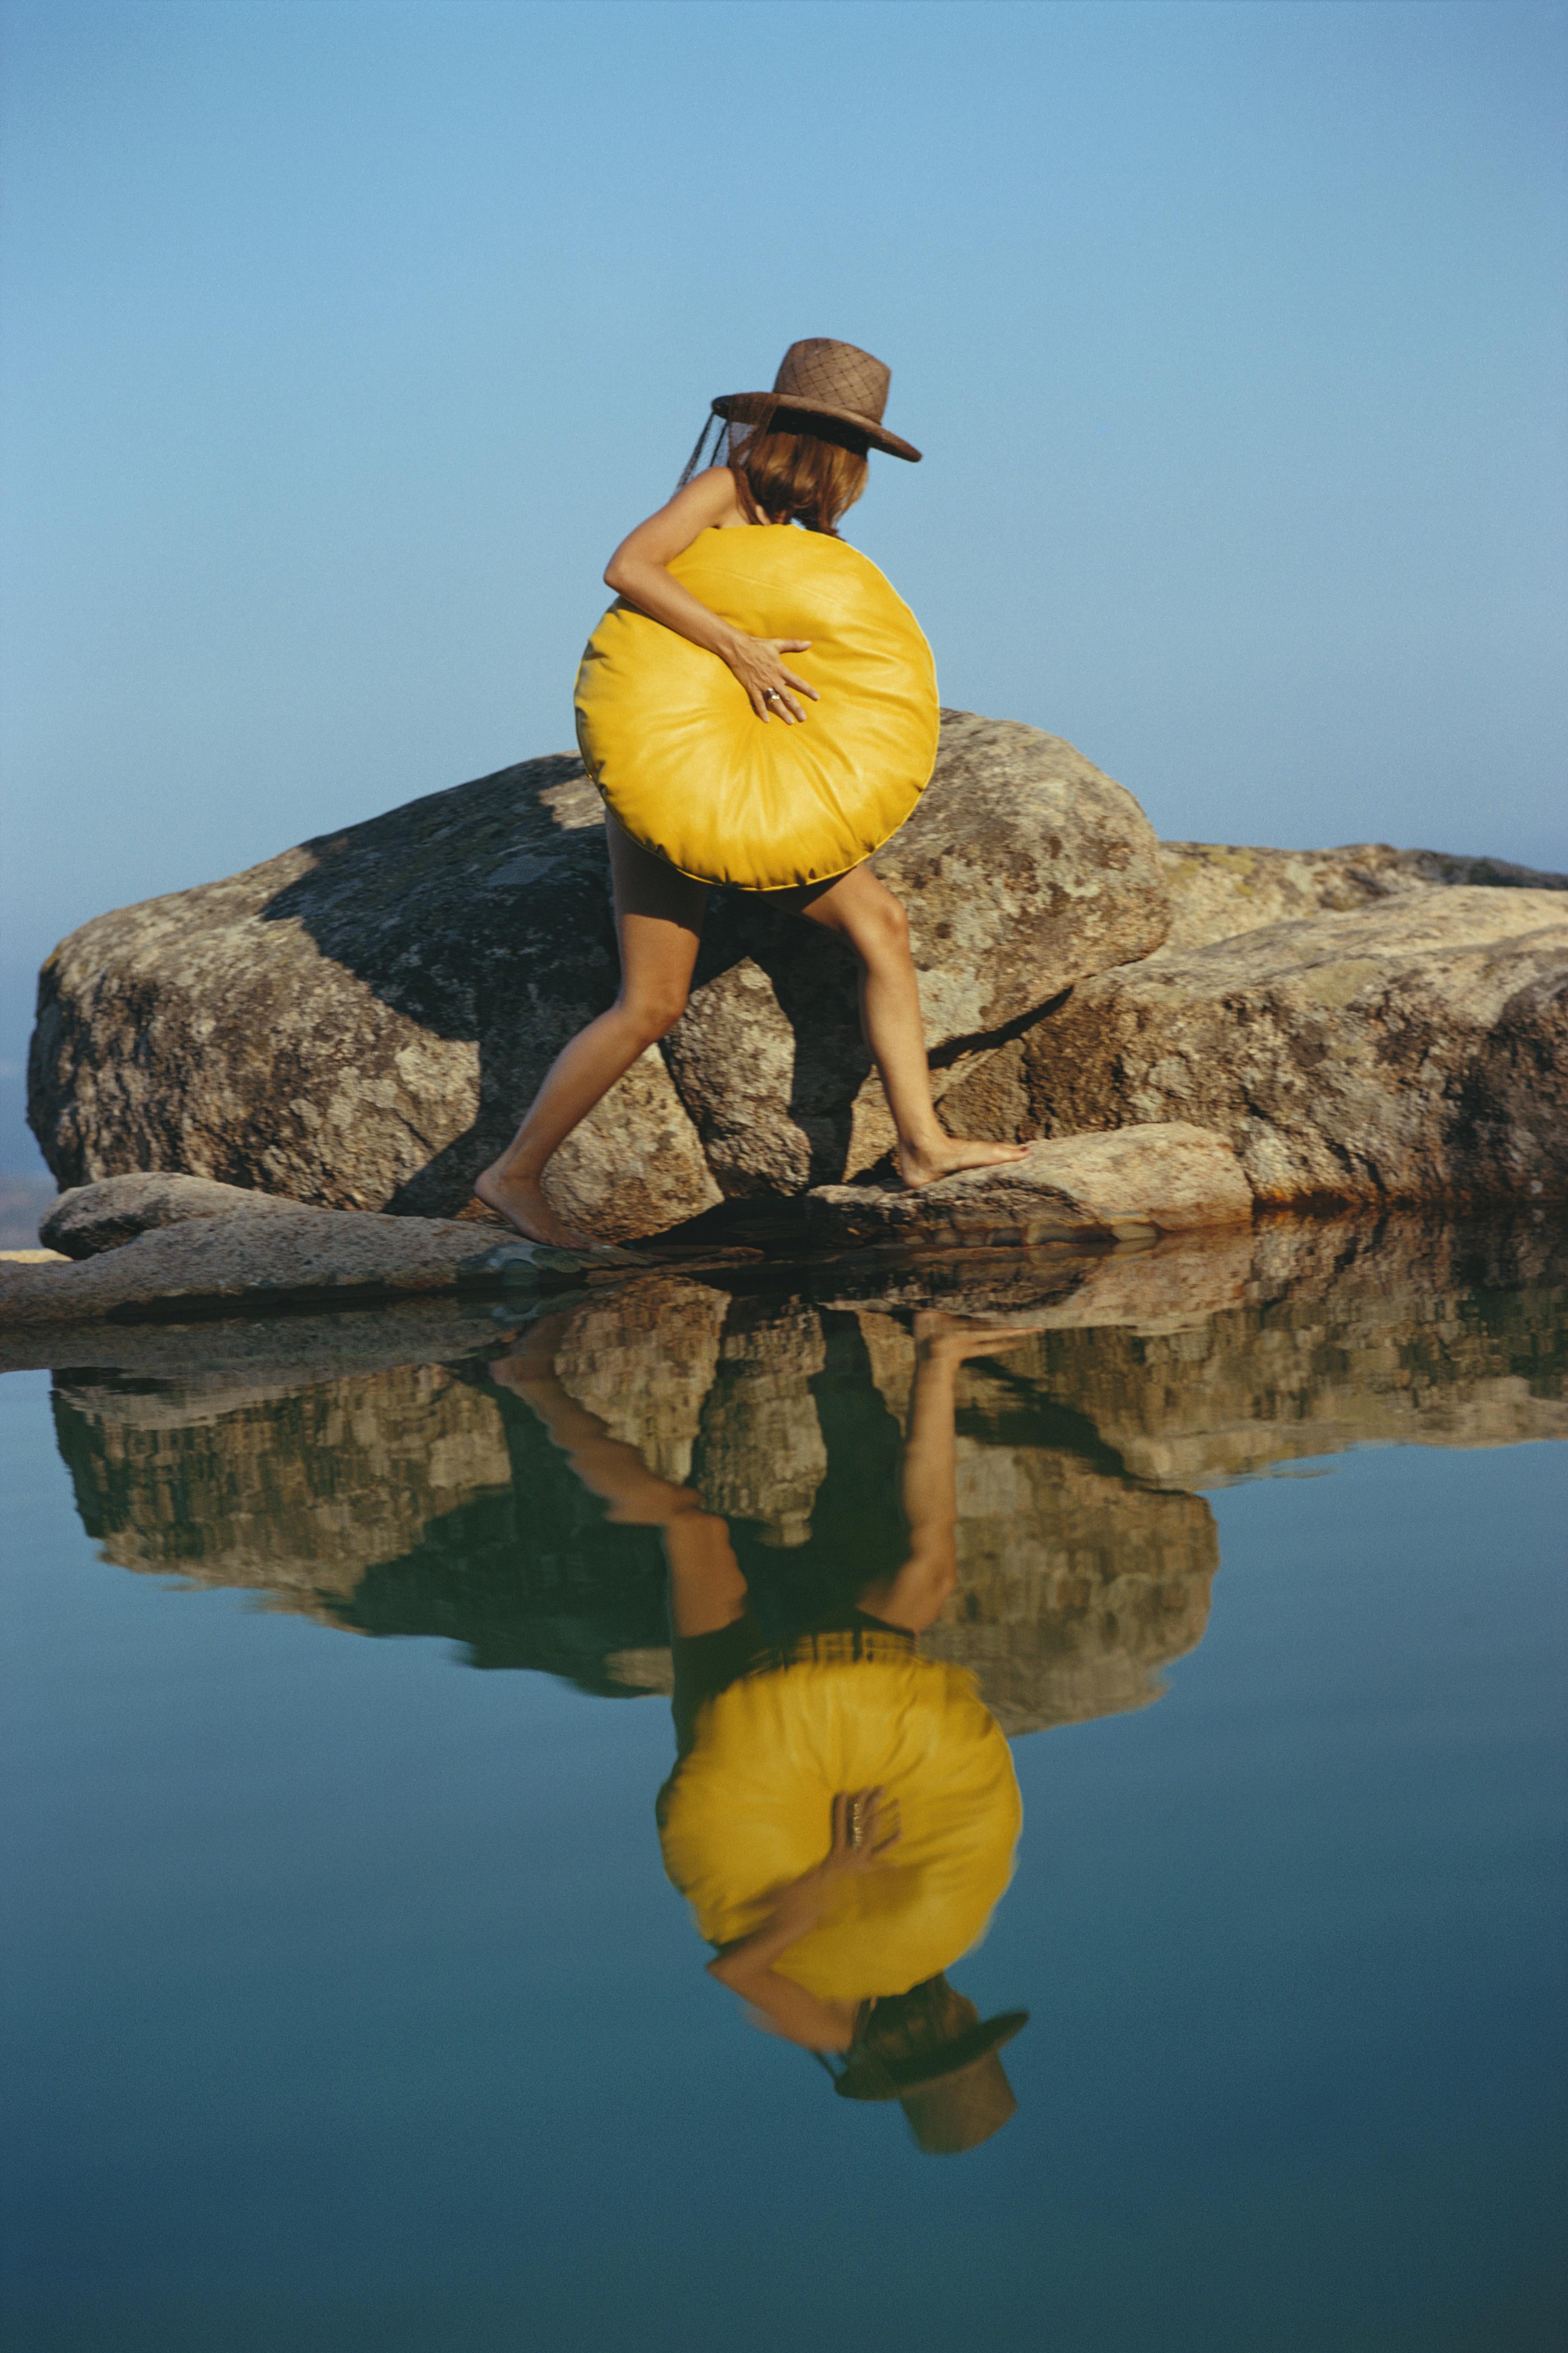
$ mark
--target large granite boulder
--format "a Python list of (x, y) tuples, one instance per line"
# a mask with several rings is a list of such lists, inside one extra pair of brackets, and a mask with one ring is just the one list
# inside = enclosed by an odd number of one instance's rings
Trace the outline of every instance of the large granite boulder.
[(1568, 891), (1568, 875), (1543, 872), (1500, 860), (1370, 843), (1321, 850), (1291, 850), (1170, 840), (1160, 850), (1172, 901), (1172, 923), (1165, 945), (1172, 949), (1196, 947), (1245, 931), (1314, 914), (1358, 912), (1402, 893), (1460, 885)]
[[(305, 844), (237, 876), (96, 918), (63, 942), (44, 967), (30, 1066), (29, 1116), (51, 1168), (63, 1187), (135, 1171), (177, 1171), (328, 1208), (452, 1216), (569, 1036), (614, 997), (616, 970), (600, 803), (575, 757), (532, 760)], [(890, 1130), (858, 1031), (850, 959), (836, 942), (773, 901), (718, 893), (710, 913), (694, 1003), (663, 1051), (649, 1050), (570, 1140), (552, 1166), (553, 1197), (566, 1212), (611, 1241), (669, 1228), (734, 1193), (792, 1193), (857, 1172), (886, 1150)], [(908, 905), (939, 1090), (954, 1082), (1013, 1027), (1078, 979), (1155, 948), (1167, 929), (1166, 890), (1155, 839), (1133, 800), (1063, 743), (1026, 727), (948, 713), (936, 773), (914, 816), (876, 862)]]
[(1230, 1140), (1258, 1200), (1568, 1198), (1568, 898), (1549, 890), (1461, 886), (1404, 891), (1354, 913), (1320, 914), (1244, 931), (1196, 948), (1164, 948), (1135, 965), (1082, 983), (967, 1083), (955, 1106), (977, 1133), (1060, 1138), (1146, 1123), (1189, 1121)]
[[(565, 1038), (614, 997), (616, 966), (607, 900), (601, 806), (575, 758), (538, 759), (301, 846), (232, 878), (106, 914), (70, 935), (44, 965), (29, 1069), (29, 1117), (56, 1179), (68, 1187), (132, 1171), (179, 1171), (329, 1208), (448, 1216), (467, 1203), (473, 1176), (498, 1146)], [(721, 1197), (658, 1054), (646, 1053), (559, 1155), (558, 1195), (570, 1213), (595, 1208), (605, 1238), (658, 1229), (715, 1204)]]

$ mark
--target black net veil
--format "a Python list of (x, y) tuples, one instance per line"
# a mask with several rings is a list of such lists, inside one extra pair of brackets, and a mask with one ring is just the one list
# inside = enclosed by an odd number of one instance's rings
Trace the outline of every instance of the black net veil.
[(710, 466), (732, 463), (734, 452), (731, 423), (713, 410), (705, 420), (690, 456), (682, 470), (676, 489), (684, 488), (697, 474)]

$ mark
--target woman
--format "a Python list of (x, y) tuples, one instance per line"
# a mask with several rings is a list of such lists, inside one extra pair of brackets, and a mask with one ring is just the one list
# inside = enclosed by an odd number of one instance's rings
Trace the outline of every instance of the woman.
[(907, 816), (929, 776), (936, 747), (936, 686), (924, 638), (879, 572), (839, 539), (838, 522), (865, 489), (870, 448), (917, 461), (921, 454), (881, 425), (890, 372), (858, 348), (818, 338), (791, 346), (770, 394), (729, 395), (712, 405), (728, 435), (727, 460), (696, 472), (708, 427), (673, 498), (620, 543), (604, 575), (618, 599), (591, 640), (577, 688), (579, 734), (588, 768), (604, 794), (622, 980), (617, 1000), (563, 1049), (508, 1148), (477, 1180), (477, 1198), (529, 1239), (574, 1250), (595, 1245), (559, 1217), (545, 1196), (545, 1169), (561, 1143), (648, 1046), (669, 1031), (686, 1008), (709, 887), (715, 881), (788, 894), (803, 917), (844, 938), (858, 956), (861, 1019), (897, 1131), (896, 1165), (906, 1186), (1022, 1156), (1024, 1147), (951, 1138), (935, 1118), (905, 910), (865, 862)]
[[(1026, 2022), (1022, 2011), (984, 2021), (944, 1974), (979, 1938), (1010, 1876), (1021, 1815), (1006, 1741), (963, 1672), (918, 1656), (917, 1636), (935, 1622), (956, 1585), (955, 1379), (963, 1363), (1016, 1346), (1030, 1335), (1021, 1326), (976, 1328), (932, 1310), (915, 1316), (915, 1365), (899, 1483), (902, 1530), (881, 1495), (866, 1496), (867, 1433), (858, 1430), (849, 1478), (858, 1495), (833, 1497), (833, 1461), (813, 1512), (813, 1539), (759, 1578), (768, 1549), (738, 1546), (738, 1535), (691, 1490), (662, 1478), (568, 1394), (554, 1371), (564, 1314), (537, 1324), (491, 1376), (527, 1401), (579, 1476), (620, 1525), (658, 1526), (668, 1563), (677, 1762), (658, 1808), (665, 1865), (716, 1951), (708, 1973), (742, 2000), (753, 2021), (825, 2059), (843, 2097), (900, 2102), (921, 2147), (944, 2154), (973, 2147), (1005, 2123), (1015, 2105), (996, 2050)], [(820, 1519), (828, 1550), (851, 1553), (828, 1595), (810, 1561)], [(867, 1508), (889, 1520), (888, 1544), (867, 1540)]]

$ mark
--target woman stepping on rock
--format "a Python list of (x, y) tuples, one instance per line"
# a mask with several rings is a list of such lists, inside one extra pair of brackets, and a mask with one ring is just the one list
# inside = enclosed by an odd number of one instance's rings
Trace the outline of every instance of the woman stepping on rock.
[[(575, 1250), (596, 1245), (554, 1213), (543, 1187), (551, 1155), (638, 1057), (673, 1026), (686, 1008), (708, 891), (715, 883), (782, 895), (805, 917), (847, 940), (858, 957), (861, 1022), (895, 1122), (897, 1166), (906, 1186), (1023, 1156), (1023, 1146), (950, 1137), (933, 1107), (906, 913), (866, 862), (909, 817), (935, 764), (939, 717), (932, 656), (914, 617), (874, 565), (838, 537), (838, 522), (865, 490), (871, 448), (916, 462), (921, 453), (882, 426), (890, 371), (857, 346), (816, 338), (790, 346), (771, 391), (718, 398), (673, 499), (621, 543), (604, 575), (617, 598), (590, 639), (578, 679), (575, 715), (584, 763), (605, 799), (622, 983), (616, 1001), (562, 1050), (508, 1148), (477, 1180), (477, 1198), (530, 1240)], [(725, 461), (701, 469), (702, 450), (716, 422)]]

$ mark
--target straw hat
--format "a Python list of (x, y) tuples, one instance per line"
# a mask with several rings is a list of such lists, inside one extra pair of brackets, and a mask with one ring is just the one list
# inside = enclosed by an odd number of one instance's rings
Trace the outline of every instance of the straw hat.
[(881, 425), (890, 381), (890, 368), (866, 352), (847, 343), (820, 338), (797, 341), (786, 351), (771, 393), (741, 393), (719, 397), (710, 404), (714, 413), (729, 421), (754, 422), (779, 408), (837, 419), (863, 434), (871, 446), (909, 461), (920, 462), (921, 452)]
[[(1017, 2103), (996, 2052), (1028, 2022), (1027, 2011), (1008, 2012), (982, 2022), (975, 2006), (940, 1978), (915, 1990), (911, 2031), (896, 2032), (878, 2049), (879, 2004), (872, 2011), (868, 2031), (835, 2083), (838, 2096), (863, 2101), (899, 2100), (918, 2146), (927, 2154), (961, 2154), (992, 2137), (1015, 2114)], [(886, 2008), (900, 2012), (905, 2006), (896, 2001)]]

